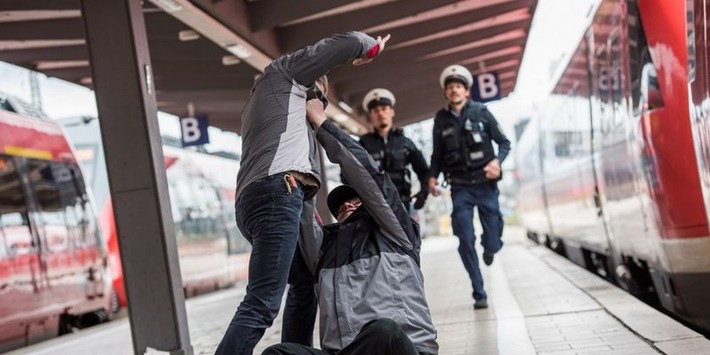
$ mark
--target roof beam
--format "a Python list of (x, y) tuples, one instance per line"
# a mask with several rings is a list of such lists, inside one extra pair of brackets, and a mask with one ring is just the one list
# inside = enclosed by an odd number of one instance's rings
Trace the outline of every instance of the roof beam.
[(405, 72), (411, 75), (418, 72), (410, 70), (415, 67), (418, 68), (429, 66), (442, 66), (436, 70), (441, 70), (444, 66), (480, 56), (500, 50), (522, 46), (526, 38), (520, 38), (487, 45), (471, 49), (422, 60), (415, 60), (411, 58), (398, 56), (386, 61), (384, 56), (377, 59), (370, 64), (365, 66), (353, 67), (347, 67), (336, 69), (331, 78), (333, 82), (356, 82), (363, 81), (365, 77), (384, 77), (392, 74), (392, 66), (402, 65), (406, 65), (408, 70), (400, 72)]
[(250, 94), (250, 89), (234, 89), (232, 90), (229, 89), (225, 90), (187, 90), (179, 91), (175, 90), (167, 91), (157, 91), (156, 94), (160, 101), (182, 101), (186, 102), (192, 100), (200, 102), (234, 101), (239, 101), (239, 98), (245, 98)]
[(19, 64), (26, 63), (31, 63), (41, 61), (63, 61), (84, 60), (88, 60), (88, 52), (85, 45), (73, 45), (71, 46), (38, 48), (14, 50), (0, 51), (0, 61), (10, 62)]
[(32, 1), (24, 0), (2, 0), (0, 3), (0, 11), (18, 11), (41, 10), (74, 10), (80, 8), (79, 0), (30, 0)]
[(358, 1), (359, 0), (328, 0), (330, 1), (314, 0), (286, 1), (278, 0), (261, 0), (247, 3), (251, 21), (251, 30), (256, 31), (272, 28), (284, 23), (307, 16), (332, 9)]
[(432, 19), (393, 29), (389, 31), (394, 41), (403, 42), (419, 38), (443, 31), (470, 24), (524, 8), (528, 8), (533, 0), (519, 0), (506, 3), (500, 3), (479, 8), (464, 12), (442, 17)]
[[(287, 53), (293, 51), (320, 40), (324, 33), (331, 34), (351, 30), (360, 30), (377, 25), (448, 5), (458, 0), (408, 0), (388, 2), (338, 15), (284, 27), (277, 29), (282, 46)], [(400, 41), (394, 35), (395, 40)]]
[[(81, 18), (59, 18), (57, 19), (50, 19), (23, 21), (0, 22), (0, 40), (60, 40), (85, 39), (84, 26)], [(178, 40), (178, 31), (188, 29), (189, 27), (170, 16), (162, 12), (145, 14), (146, 24), (146, 29), (150, 39), (169, 39)]]
[[(250, 24), (252, 20), (249, 15), (249, 11), (246, 6), (245, 1), (241, 0), (224, 1), (206, 0), (189, 0), (198, 8), (210, 16), (236, 34), (262, 51), (271, 58), (275, 58), (282, 53), (279, 47), (275, 30), (264, 30), (256, 32), (252, 31)], [(262, 70), (264, 66), (260, 66), (257, 70)], [(290, 3), (291, 1), (281, 2), (284, 3)], [(297, 4), (302, 1), (296, 1)]]
[[(391, 60), (401, 60), (405, 58), (412, 60), (427, 54), (434, 54), (437, 52), (449, 49), (487, 39), (509, 32), (521, 29), (519, 37), (506, 41), (497, 43), (515, 43), (516, 46), (525, 36), (522, 31), (522, 27), (526, 21), (517, 21), (515, 22), (491, 27), (438, 39), (406, 47), (386, 51), (382, 58), (378, 58), (378, 64), (389, 62)], [(485, 47), (485, 44), (480, 47)]]
[(56, 40), (79, 39), (84, 39), (84, 29), (82, 19), (74, 18), (65, 18), (63, 19), (56, 19), (24, 21), (0, 22), (0, 40)]
[(172, 77), (155, 78), (155, 83), (156, 91), (174, 91), (197, 90), (227, 90), (250, 89), (254, 81), (240, 81), (229, 78), (222, 77), (220, 78), (190, 78), (190, 80), (185, 80), (182, 78), (172, 76)]

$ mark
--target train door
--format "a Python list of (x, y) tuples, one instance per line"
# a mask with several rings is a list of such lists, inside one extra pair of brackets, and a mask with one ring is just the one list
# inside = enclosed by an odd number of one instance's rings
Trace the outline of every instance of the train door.
[[(85, 305), (84, 300), (103, 296), (104, 271), (102, 266), (103, 250), (99, 241), (91, 206), (89, 205), (78, 168), (75, 164), (31, 159), (27, 159), (27, 166), (30, 188), (36, 201), (37, 209), (37, 230), (45, 246), (44, 255), (47, 265), (47, 270), (55, 296), (54, 303), (65, 302), (67, 306)], [(71, 309), (72, 313), (84, 313), (94, 306), (87, 305), (87, 309)]]
[[(24, 344), (32, 330), (30, 325), (35, 324), (47, 314), (40, 301), (44, 298), (44, 283), (46, 279), (41, 258), (41, 246), (31, 223), (32, 213), (27, 197), (27, 190), (22, 178), (21, 167), (16, 159), (5, 155), (0, 155), (0, 238), (4, 252), (0, 256), (0, 286), (2, 290), (0, 294), (0, 352), (6, 347), (10, 349)], [(31, 309), (33, 313), (25, 313)]]
[(707, 217), (710, 221), (710, 83), (710, 60), (708, 50), (708, 41), (710, 41), (710, 34), (708, 28), (708, 19), (706, 14), (710, 11), (710, 0), (686, 0), (688, 52), (688, 69), (689, 73), (688, 78), (690, 93), (691, 119), (694, 136), (695, 150)]
[(593, 56), (594, 66), (592, 83), (595, 87), (594, 109), (595, 121), (599, 128), (595, 146), (600, 150), (594, 156), (599, 158), (596, 174), (599, 192), (598, 205), (605, 222), (609, 244), (609, 255), (613, 259), (606, 262), (608, 269), (622, 264), (622, 255), (650, 256), (651, 250), (648, 229), (654, 222), (651, 214), (644, 207), (644, 183), (641, 148), (642, 138), (639, 126), (632, 113), (632, 76), (630, 70), (632, 49), (639, 45), (637, 38), (629, 38), (628, 27), (637, 27), (639, 19), (636, 14), (634, 1), (608, 0), (602, 5), (606, 8), (599, 12), (593, 26), (594, 46)]

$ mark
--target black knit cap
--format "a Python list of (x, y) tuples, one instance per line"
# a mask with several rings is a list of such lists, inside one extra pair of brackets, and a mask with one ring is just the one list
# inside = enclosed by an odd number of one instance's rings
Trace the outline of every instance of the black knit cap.
[(334, 189), (328, 194), (327, 201), (328, 207), (332, 215), (337, 218), (338, 210), (342, 204), (350, 200), (359, 196), (355, 190), (351, 186), (347, 185), (340, 185)]

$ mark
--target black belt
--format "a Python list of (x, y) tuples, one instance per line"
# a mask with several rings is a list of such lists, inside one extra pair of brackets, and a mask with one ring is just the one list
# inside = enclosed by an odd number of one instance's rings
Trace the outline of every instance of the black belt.
[(446, 179), (446, 180), (449, 185), (453, 184), (466, 185), (473, 185), (490, 182), (493, 181), (484, 177), (485, 178), (475, 178), (469, 179), (453, 177), (450, 177)]

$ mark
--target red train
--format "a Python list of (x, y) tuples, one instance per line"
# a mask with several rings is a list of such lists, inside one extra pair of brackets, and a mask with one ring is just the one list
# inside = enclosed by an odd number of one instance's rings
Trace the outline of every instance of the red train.
[(590, 15), (590, 24), (560, 75), (548, 100), (530, 122), (517, 147), (517, 163), (520, 188), (518, 204), (522, 220), (531, 237), (544, 242), (577, 263), (619, 284), (633, 294), (659, 302), (667, 310), (687, 320), (706, 332), (710, 331), (710, 233), (708, 226), (710, 179), (710, 150), (708, 24), (705, 15), (710, 9), (708, 0), (666, 1), (644, 0), (602, 0)]
[(70, 331), (72, 327), (98, 323), (111, 316), (111, 282), (107, 250), (100, 234), (93, 207), (74, 153), (60, 126), (29, 106), (10, 97), (0, 96), (0, 353)]
[[(163, 147), (173, 220), (175, 227), (183, 286), (187, 297), (232, 285), (237, 281), (246, 279), (250, 246), (240, 233), (236, 225), (234, 203), (236, 175), (239, 167), (237, 157), (222, 157), (179, 148), (179, 143), (164, 137)], [(90, 117), (79, 117), (61, 120), (70, 140), (76, 148), (78, 159), (99, 211), (99, 220), (103, 236), (105, 238), (112, 267), (112, 285), (120, 307), (126, 306), (126, 300), (116, 231), (98, 119)]]

